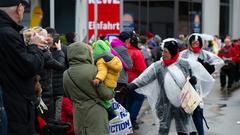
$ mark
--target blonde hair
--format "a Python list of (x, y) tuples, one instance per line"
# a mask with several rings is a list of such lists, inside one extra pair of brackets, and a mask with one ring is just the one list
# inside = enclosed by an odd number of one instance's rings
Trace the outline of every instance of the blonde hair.
[(37, 26), (38, 27), (29, 28), (23, 31), (23, 35), (24, 41), (26, 45), (29, 45), (29, 43), (31, 39), (31, 37), (35, 35), (35, 34), (39, 34), (38, 35), (41, 39), (43, 42), (47, 36), (47, 31), (41, 27)]

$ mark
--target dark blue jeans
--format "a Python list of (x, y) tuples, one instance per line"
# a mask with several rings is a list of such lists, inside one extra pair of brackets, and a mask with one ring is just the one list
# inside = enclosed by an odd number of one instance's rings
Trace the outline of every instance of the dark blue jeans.
[(5, 109), (3, 105), (4, 105), (3, 102), (3, 91), (1, 85), (0, 87), (0, 135), (7, 135), (7, 117)]
[(198, 135), (204, 135), (203, 119), (203, 109), (198, 106), (194, 111), (192, 117), (198, 133)]
[(126, 108), (129, 112), (130, 114), (131, 122), (136, 122), (136, 119), (142, 105), (144, 100), (144, 96), (141, 94), (139, 94), (134, 91), (135, 92), (132, 92), (127, 95), (126, 96)]

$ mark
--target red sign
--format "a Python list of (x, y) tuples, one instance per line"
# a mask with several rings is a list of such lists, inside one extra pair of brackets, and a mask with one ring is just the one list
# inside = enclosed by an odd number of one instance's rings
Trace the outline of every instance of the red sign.
[[(98, 22), (96, 27), (98, 31), (98, 38), (100, 34), (105, 36), (109, 34), (118, 34), (120, 31), (120, 0), (98, 0)], [(89, 0), (88, 8), (89, 12), (88, 19), (88, 30), (89, 36), (88, 34), (89, 39), (95, 38), (94, 37), (94, 31), (95, 27), (94, 20), (94, 4), (95, 0)]]

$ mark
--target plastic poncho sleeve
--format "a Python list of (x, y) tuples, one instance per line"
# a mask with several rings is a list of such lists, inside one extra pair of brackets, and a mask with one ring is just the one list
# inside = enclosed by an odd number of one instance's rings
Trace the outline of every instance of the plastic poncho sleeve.
[(139, 88), (144, 86), (150, 83), (155, 79), (157, 78), (156, 75), (157, 77), (156, 73), (157, 75), (155, 67), (157, 63), (154, 63), (150, 65), (147, 69), (143, 71), (141, 75), (132, 81), (132, 83), (136, 84)]
[(153, 113), (153, 114), (156, 124), (159, 123), (159, 120), (157, 116), (156, 115), (156, 111), (155, 106), (157, 102), (158, 96), (159, 98), (160, 88), (159, 83), (157, 78), (157, 74), (156, 67), (158, 64), (158, 62), (154, 62), (156, 63), (151, 64), (140, 76), (133, 81), (133, 83), (137, 85), (139, 88), (135, 90), (137, 93), (142, 94), (146, 96), (149, 104)]
[(192, 71), (192, 75), (196, 77), (197, 79), (196, 89), (199, 90), (200, 94), (201, 97), (203, 98), (207, 96), (211, 91), (214, 85), (215, 80), (202, 65), (198, 62), (190, 60), (187, 60), (185, 59), (189, 64)]
[(206, 62), (207, 62), (211, 65), (214, 65), (215, 69), (215, 71), (217, 71), (221, 69), (221, 68), (224, 64), (224, 62), (221, 58), (214, 54), (210, 52), (202, 50), (205, 51), (203, 52), (207, 54), (209, 58)]

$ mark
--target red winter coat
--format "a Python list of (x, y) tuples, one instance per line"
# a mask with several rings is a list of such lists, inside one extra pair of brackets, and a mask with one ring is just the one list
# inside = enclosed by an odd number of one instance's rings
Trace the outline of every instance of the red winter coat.
[(129, 84), (131, 82), (141, 74), (146, 68), (145, 60), (143, 55), (141, 51), (141, 50), (138, 49), (129, 45), (128, 48), (128, 52), (132, 60), (133, 65), (132, 69), (128, 70), (128, 80)]
[(218, 54), (219, 57), (221, 58), (225, 57), (226, 58), (232, 58), (232, 62), (236, 63), (237, 61), (238, 54), (236, 46), (230, 47), (232, 46), (225, 46), (222, 48), (221, 49)]
[(63, 97), (62, 106), (61, 116), (61, 120), (64, 122), (67, 122), (71, 124), (70, 129), (69, 127), (68, 133), (74, 133), (73, 118), (73, 106), (72, 102), (69, 98), (65, 97)]

